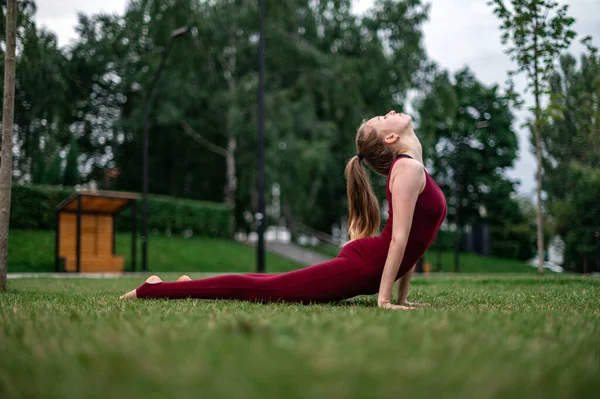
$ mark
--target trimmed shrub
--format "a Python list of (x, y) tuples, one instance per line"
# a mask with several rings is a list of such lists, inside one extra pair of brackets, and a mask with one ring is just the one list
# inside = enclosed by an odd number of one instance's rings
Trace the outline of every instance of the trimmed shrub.
[[(183, 199), (173, 197), (150, 195), (148, 203), (148, 228), (150, 233), (154, 230), (158, 230), (163, 234), (168, 228), (174, 235), (190, 229), (197, 236), (226, 237), (231, 237), (230, 226), (231, 210), (224, 204)], [(11, 202), (11, 213), (10, 228), (15, 229), (38, 230), (53, 230), (55, 226), (55, 210), (61, 202), (76, 191), (72, 189), (38, 185), (14, 185), (12, 189)], [(131, 208), (129, 207), (116, 216), (117, 231), (129, 231), (131, 227)], [(142, 213), (142, 203), (138, 200), (138, 232), (141, 225)]]

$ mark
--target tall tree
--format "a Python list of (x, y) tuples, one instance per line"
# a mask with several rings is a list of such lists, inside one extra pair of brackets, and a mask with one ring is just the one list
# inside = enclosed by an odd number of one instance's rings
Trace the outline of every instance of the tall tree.
[(551, 94), (549, 106), (550, 121), (543, 129), (543, 146), (545, 153), (545, 186), (547, 194), (547, 203), (552, 214), (552, 223), (555, 233), (559, 235), (565, 244), (564, 259), (566, 267), (574, 271), (590, 272), (593, 268), (595, 234), (598, 230), (600, 189), (598, 177), (600, 173), (600, 58), (596, 49), (587, 39), (588, 53), (581, 56), (579, 65), (572, 55), (563, 55), (560, 60), (560, 68), (553, 73), (550, 79)]
[(560, 6), (556, 0), (491, 0), (487, 3), (493, 6), (494, 12), (501, 21), (502, 34), (501, 39), (504, 45), (509, 43), (507, 52), (517, 64), (517, 70), (509, 72), (509, 80), (512, 88), (512, 77), (518, 73), (525, 73), (529, 87), (533, 92), (534, 100), (532, 129), (534, 134), (536, 159), (538, 167), (536, 175), (537, 185), (537, 227), (538, 269), (539, 273), (544, 273), (544, 248), (542, 202), (542, 190), (543, 162), (541, 130), (546, 117), (542, 111), (541, 100), (548, 91), (548, 79), (558, 55), (567, 48), (572, 40), (577, 35), (570, 28), (574, 22), (573, 18), (567, 16), (568, 5)]
[(42, 183), (50, 185), (58, 185), (62, 184), (63, 180), (62, 162), (62, 158), (59, 151), (56, 151), (53, 155), (51, 159), (48, 167), (44, 176)]
[(20, 172), (16, 180), (39, 183), (38, 178), (44, 174), (38, 170), (44, 168), (43, 164), (47, 161), (43, 155), (52, 152), (56, 146), (68, 144), (68, 136), (62, 128), (60, 114), (68, 99), (65, 88), (65, 76), (64, 72), (67, 61), (62, 52), (58, 47), (56, 37), (53, 33), (40, 29), (32, 22), (21, 29), (19, 44), (19, 53), (16, 61), (19, 72), (16, 82), (17, 91), (15, 99), (15, 126), (16, 144), (18, 148), (16, 166)]
[[(137, 189), (139, 180), (139, 158), (141, 139), (141, 97), (149, 76), (155, 69), (170, 31), (194, 19), (203, 21), (192, 34), (192, 38), (178, 41), (172, 52), (156, 91), (150, 134), (151, 192), (212, 200), (235, 199), (237, 222), (244, 222), (243, 213), (255, 209), (257, 48), (257, 2), (227, 1), (204, 2), (180, 1), (176, 8), (162, 1), (131, 2), (119, 29), (94, 29), (89, 32), (110, 33), (113, 39), (96, 37), (102, 53), (113, 58), (121, 79), (118, 89), (125, 99), (117, 125), (124, 135), (123, 144), (115, 145), (114, 160), (122, 170), (119, 188)], [(287, 214), (315, 227), (327, 229), (346, 212), (344, 180), (340, 179), (345, 161), (352, 152), (355, 130), (363, 117), (401, 106), (406, 91), (413, 86), (424, 59), (420, 27), (428, 11), (419, 1), (406, 2), (378, 1), (371, 13), (361, 20), (352, 15), (350, 0), (324, 1), (295, 0), (268, 4), (266, 71), (266, 160), (267, 184), (280, 183), (282, 204)]]
[(16, 68), (15, 64), (16, 42), (16, 26), (17, 0), (8, 0), (7, 3), (5, 39), (6, 37), (6, 48), (4, 60), (4, 91), (3, 100), (1, 157), (0, 162), (0, 291), (6, 291), (8, 251), (8, 242), (10, 211), (11, 188), (12, 180), (12, 156), (14, 109), (15, 83)]
[(506, 201), (513, 190), (512, 182), (506, 180), (503, 175), (505, 168), (512, 166), (515, 159), (518, 143), (515, 133), (511, 128), (513, 117), (509, 108), (507, 99), (499, 93), (497, 86), (487, 87), (478, 81), (471, 71), (464, 69), (456, 74), (452, 83), (446, 71), (437, 72), (418, 107), (419, 115), (419, 130), (424, 139), (432, 144), (433, 149), (425, 154), (433, 163), (433, 176), (449, 199), (449, 212), (456, 227), (454, 271), (459, 271), (459, 255), (463, 227), (469, 224), (485, 220), (487, 213), (484, 209), (499, 209), (495, 202), (502, 198)]
[(74, 186), (79, 184), (79, 171), (78, 158), (79, 154), (77, 140), (74, 135), (72, 135), (68, 153), (67, 153), (65, 170), (64, 173), (63, 184), (67, 186)]

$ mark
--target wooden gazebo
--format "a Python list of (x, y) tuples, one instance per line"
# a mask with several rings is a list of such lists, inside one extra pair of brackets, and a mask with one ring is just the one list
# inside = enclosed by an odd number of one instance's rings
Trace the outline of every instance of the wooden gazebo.
[[(122, 272), (125, 268), (123, 256), (115, 256), (115, 216), (127, 206), (132, 206), (132, 216), (131, 227), (132, 235), (131, 258), (131, 270), (136, 271), (136, 252), (137, 194), (105, 191), (77, 191), (57, 206), (56, 215), (55, 271), (78, 272)], [(61, 270), (61, 260), (64, 261), (64, 269)]]

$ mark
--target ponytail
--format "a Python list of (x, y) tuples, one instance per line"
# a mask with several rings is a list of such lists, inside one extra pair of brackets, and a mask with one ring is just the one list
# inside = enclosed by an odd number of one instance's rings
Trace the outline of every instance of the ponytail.
[(357, 239), (375, 236), (378, 233), (380, 220), (379, 204), (372, 187), (369, 176), (359, 157), (355, 155), (348, 163), (345, 169), (345, 175), (347, 183), (347, 192), (349, 212), (348, 229), (348, 234), (351, 241)]

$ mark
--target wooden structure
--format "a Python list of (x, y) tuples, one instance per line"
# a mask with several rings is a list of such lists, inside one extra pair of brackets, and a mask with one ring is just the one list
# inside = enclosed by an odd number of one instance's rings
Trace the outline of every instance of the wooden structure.
[(126, 207), (132, 205), (132, 225), (131, 270), (135, 272), (136, 264), (136, 254), (137, 194), (105, 191), (77, 191), (57, 206), (56, 218), (55, 272), (61, 271), (61, 260), (65, 262), (63, 271), (70, 272), (122, 272), (125, 268), (123, 256), (115, 256), (115, 216)]

